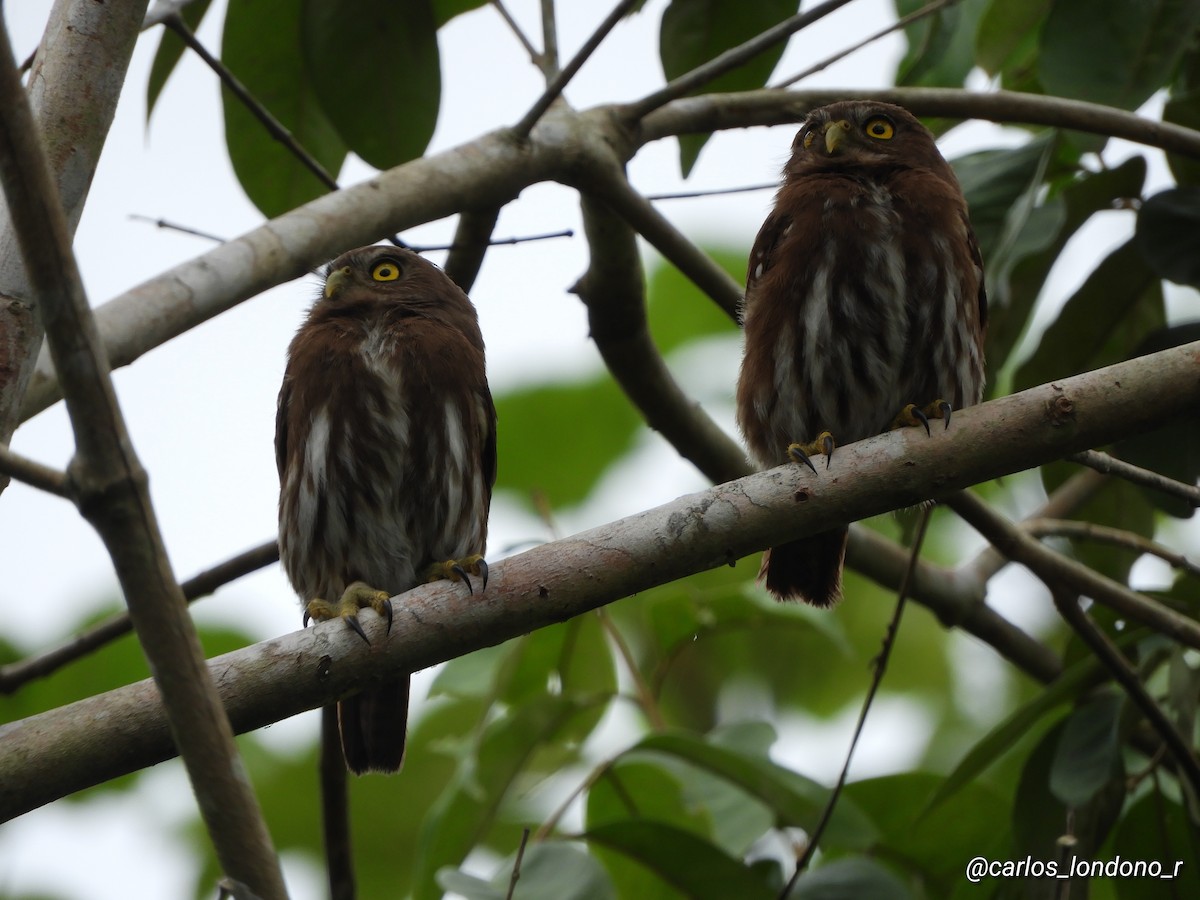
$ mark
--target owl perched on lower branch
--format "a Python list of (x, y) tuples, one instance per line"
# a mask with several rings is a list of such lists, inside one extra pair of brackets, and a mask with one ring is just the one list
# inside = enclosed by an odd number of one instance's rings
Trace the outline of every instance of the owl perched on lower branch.
[[(276, 451), (280, 479), (279, 536), (282, 565), (305, 606), (305, 620), (341, 617), (362, 636), (356, 614), (368, 606), (391, 621), (390, 597), (426, 581), (447, 578), (486, 586), (485, 548), (490, 500), (496, 473), (496, 419), (485, 371), (484, 346), (475, 310), (466, 295), (437, 267), (408, 250), (373, 245), (343, 254), (327, 268), (324, 290), (291, 343), (277, 412)], [(371, 686), (339, 703), (338, 715), (343, 754), (353, 772), (399, 770), (403, 759), (410, 678), (405, 676)]]
[[(737, 418), (755, 461), (765, 470), (791, 460), (812, 466), (809, 456), (833, 453), (834, 441), (848, 444), (902, 425), (949, 417), (951, 410), (980, 402), (985, 378), (983, 347), (987, 310), (981, 255), (969, 222), (967, 204), (954, 173), (937, 148), (933, 136), (908, 110), (875, 101), (845, 101), (812, 111), (795, 137), (774, 207), (759, 232), (750, 256), (744, 309), (745, 351), (737, 392)], [(760, 574), (771, 594), (827, 608), (840, 597), (842, 568), (848, 532), (843, 527), (768, 549)]]

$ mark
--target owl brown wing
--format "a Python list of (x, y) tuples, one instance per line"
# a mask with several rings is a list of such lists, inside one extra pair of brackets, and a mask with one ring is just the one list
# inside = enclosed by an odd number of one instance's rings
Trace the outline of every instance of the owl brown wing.
[(977, 298), (979, 315), (980, 345), (982, 346), (983, 338), (986, 332), (988, 309), (982, 253), (965, 208), (962, 214), (963, 223), (967, 233), (968, 247), (971, 259), (977, 269), (978, 275), (978, 294)]
[(275, 450), (278, 473), (282, 482), (287, 461), (287, 415), (291, 397), (291, 380), (286, 373), (278, 396), (275, 433)]
[(774, 264), (776, 248), (791, 225), (791, 216), (774, 211), (764, 222), (757, 235), (749, 257), (746, 286), (747, 292), (760, 277)]

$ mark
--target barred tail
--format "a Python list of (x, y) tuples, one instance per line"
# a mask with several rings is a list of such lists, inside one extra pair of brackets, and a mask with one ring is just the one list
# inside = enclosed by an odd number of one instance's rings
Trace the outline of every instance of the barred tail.
[(758, 578), (778, 600), (784, 601), (797, 599), (816, 607), (829, 608), (841, 598), (841, 577), (849, 530), (842, 528), (807, 537), (771, 548), (764, 555)]

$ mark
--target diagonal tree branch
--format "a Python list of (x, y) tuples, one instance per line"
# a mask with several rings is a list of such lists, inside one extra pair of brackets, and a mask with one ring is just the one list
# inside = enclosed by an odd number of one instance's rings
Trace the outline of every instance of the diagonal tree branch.
[(100, 533), (111, 556), (142, 645), (164, 702), (172, 736), (182, 755), (206, 825), (224, 871), (267, 900), (286, 897), (281, 871), (254, 795), (243, 775), (230, 726), (204, 662), (203, 651), (170, 566), (149, 498), (148, 479), (133, 450), (112, 387), (110, 375), (71, 249), (70, 230), (28, 100), (18, 77), (6, 29), (0, 17), (0, 176), (48, 342), (62, 379), (77, 448), (69, 472), (80, 511)]
[(1200, 486), (1186, 484), (1124, 461), (1103, 452), (1090, 450), (1073, 455), (1070, 459), (1103, 474), (1116, 476), (1135, 484), (1165, 493), (1183, 500), (1194, 507), (1200, 507)]
[[(104, 5), (91, 0), (67, 0), (54, 5), (28, 79), (28, 96), (66, 214), (69, 231), (74, 234), (111, 124), (147, 0), (112, 0)], [(0, 445), (7, 445), (19, 423), (22, 400), (32, 376), (43, 335), (15, 233), (10, 222), (4, 197), (0, 194)], [(88, 85), (88, 103), (78, 102), (78, 86)], [(8, 481), (0, 475), (0, 494)]]
[[(98, 326), (112, 367), (127, 365), (147, 351), (268, 288), (300, 276), (350, 245), (370, 243), (416, 225), (482, 206), (502, 206), (531, 184), (553, 179), (569, 185), (585, 174), (580, 168), (600, 144), (612, 144), (626, 159), (647, 142), (683, 133), (797, 122), (813, 107), (835, 98), (865, 95), (861, 90), (766, 91), (732, 95), (707, 95), (677, 100), (653, 113), (632, 131), (618, 120), (611, 106), (580, 112), (560, 108), (551, 112), (553, 127), (537, 126), (525, 142), (514, 142), (506, 131), (492, 132), (459, 147), (399, 166), (363, 183), (317, 199), (116, 297), (97, 310)], [(1200, 132), (1092, 104), (1004, 92), (988, 94), (952, 89), (906, 88), (869, 92), (873, 96), (905, 105), (916, 114), (1051, 124), (1058, 127), (1112, 134), (1200, 159)], [(722, 272), (704, 271), (698, 259), (684, 268), (674, 250), (666, 256), (734, 316), (741, 289)], [(21, 414), (26, 419), (61, 398), (51, 362), (44, 352), (38, 361)], [(666, 230), (649, 204), (640, 213), (632, 201), (618, 212), (662, 251)]]
[[(449, 582), (421, 586), (397, 601), (395, 623), (389, 636), (379, 618), (364, 618), (370, 647), (339, 622), (326, 623), (211, 660), (209, 665), (236, 730), (247, 731), (324, 704), (398, 670), (412, 671), (503, 641), (694, 572), (727, 564), (768, 545), (828, 529), (831, 525), (950, 494), (965, 487), (1149, 429), (1200, 404), (1199, 341), (962, 410), (951, 429), (931, 437), (908, 430), (892, 432), (839, 449), (836, 476), (821, 478), (793, 465), (759, 473), (530, 550), (495, 565), (486, 594), (470, 596)], [(9, 724), (0, 743), (0, 820), (8, 819), (64, 795), (169, 757), (173, 751), (153, 685), (143, 682)], [(1070, 400), (1071, 411), (1063, 416), (1062, 398)]]

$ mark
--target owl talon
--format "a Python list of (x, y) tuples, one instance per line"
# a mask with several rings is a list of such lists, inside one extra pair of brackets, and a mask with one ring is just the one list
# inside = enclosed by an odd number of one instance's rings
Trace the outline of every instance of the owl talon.
[(303, 621), (305, 628), (311, 620), (325, 621), (341, 617), (353, 631), (369, 644), (370, 642), (358, 619), (360, 609), (371, 608), (379, 615), (387, 619), (389, 634), (393, 616), (391, 602), (387, 593), (377, 590), (361, 581), (356, 581), (347, 587), (336, 604), (316, 597), (306, 605), (303, 616)]
[(948, 428), (952, 410), (951, 404), (942, 399), (937, 399), (923, 407), (919, 407), (915, 404), (907, 404), (894, 419), (890, 430), (921, 425), (926, 431), (927, 435), (931, 435), (929, 418), (941, 418), (944, 422), (944, 428)]
[(424, 571), (424, 581), (428, 583), (439, 580), (462, 581), (467, 586), (469, 594), (474, 595), (473, 586), (469, 576), (474, 575), (482, 578), (482, 589), (486, 589), (488, 573), (488, 567), (482, 556), (478, 554), (458, 560), (453, 559), (431, 565)]
[(793, 443), (788, 446), (787, 453), (790, 459), (797, 463), (807, 465), (817, 475), (817, 471), (810, 457), (817, 454), (823, 454), (826, 459), (826, 468), (829, 468), (831, 460), (835, 447), (835, 442), (830, 432), (824, 431), (816, 439), (806, 444)]

